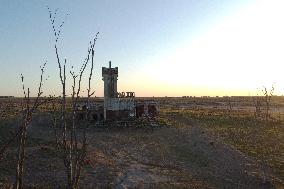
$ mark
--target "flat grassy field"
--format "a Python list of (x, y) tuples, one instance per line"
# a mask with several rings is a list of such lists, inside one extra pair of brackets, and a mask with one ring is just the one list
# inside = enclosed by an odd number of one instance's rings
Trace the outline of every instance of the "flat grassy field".
[[(256, 120), (247, 112), (241, 112), (237, 111), (231, 112), (229, 116), (226, 111), (213, 109), (199, 108), (186, 110), (162, 110), (166, 117), (174, 117), (174, 120), (179, 120), (194, 121), (208, 133), (212, 137), (229, 145), (233, 148), (243, 153), (247, 156), (252, 158), (261, 165), (264, 165), (265, 172), (273, 173), (275, 177), (275, 181), (283, 182), (284, 178), (284, 127), (282, 122), (272, 122), (267, 125), (262, 121)], [(173, 124), (179, 124), (178, 122)]]

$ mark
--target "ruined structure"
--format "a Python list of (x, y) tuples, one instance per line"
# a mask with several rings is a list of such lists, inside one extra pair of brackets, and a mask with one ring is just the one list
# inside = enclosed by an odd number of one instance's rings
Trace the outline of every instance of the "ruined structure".
[[(117, 67), (113, 68), (111, 68), (111, 60), (109, 63), (109, 68), (102, 67), (102, 75), (104, 83), (104, 120), (116, 120), (127, 119), (135, 116), (135, 107), (134, 96), (132, 97), (122, 97), (122, 93), (118, 93), (117, 91), (118, 69)], [(131, 92), (127, 92), (128, 95)]]
[(103, 67), (102, 68), (102, 75), (104, 83), (104, 98), (106, 99), (112, 98), (116, 98), (117, 96), (117, 89), (118, 67), (112, 68), (111, 67), (111, 61), (109, 61), (109, 68)]
[(118, 71), (118, 67), (112, 68), (110, 60), (108, 68), (102, 66), (102, 79), (104, 82), (104, 97), (103, 102), (96, 102), (91, 104), (90, 107), (86, 107), (86, 103), (85, 105), (84, 102), (80, 105), (78, 105), (78, 117), (83, 119), (83, 115), (88, 108), (90, 116), (88, 115), (89, 119), (95, 121), (120, 121), (133, 119), (141, 117), (155, 117), (158, 111), (157, 106), (157, 102), (153, 101), (146, 101), (141, 100), (139, 101), (135, 99), (135, 92), (117, 92)]

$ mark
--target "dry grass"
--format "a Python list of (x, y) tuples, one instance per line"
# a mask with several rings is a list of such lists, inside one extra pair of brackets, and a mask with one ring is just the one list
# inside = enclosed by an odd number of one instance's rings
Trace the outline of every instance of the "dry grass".
[(228, 116), (226, 112), (227, 111), (208, 108), (194, 108), (196, 109), (184, 110), (172, 110), (166, 109), (162, 110), (166, 117), (170, 117), (174, 115), (179, 120), (196, 120), (212, 135), (233, 146), (238, 150), (252, 157), (256, 158), (257, 161), (262, 162), (266, 162), (269, 166), (272, 172), (276, 174), (283, 183), (284, 179), (284, 128), (282, 122), (270, 122), (269, 125), (265, 125), (264, 122), (255, 120), (251, 112), (243, 111), (234, 111)]
[[(145, 122), (142, 127), (124, 128), (113, 128), (103, 129), (89, 128), (88, 132), (89, 146), (89, 156), (91, 163), (86, 161), (87, 167), (81, 184), (84, 188), (101, 187), (115, 187), (121, 184), (141, 188), (256, 188), (261, 181), (259, 176), (247, 175), (247, 171), (255, 171), (240, 165), (241, 163), (250, 164), (238, 154), (239, 150), (258, 162), (265, 161), (269, 166), (273, 175), (284, 181), (284, 158), (284, 128), (282, 122), (272, 122), (266, 127), (262, 121), (256, 121), (253, 117), (253, 112), (242, 109), (233, 109), (229, 114), (224, 106), (225, 100), (221, 98), (209, 98), (199, 99), (195, 98), (185, 99), (179, 99), (160, 98), (160, 116), (157, 121), (164, 127), (151, 129)], [(30, 186), (49, 187), (63, 186), (66, 180), (62, 162), (56, 156), (54, 149), (53, 135), (46, 119), (36, 116), (29, 132), (28, 146), (27, 171), (29, 178), (27, 182)], [(0, 122), (0, 142), (4, 141), (5, 137), (18, 126), (14, 113), (20, 110), (20, 99), (15, 98), (13, 102), (8, 100), (0, 102), (2, 107), (10, 107), (11, 109), (5, 113)], [(14, 174), (13, 159), (15, 146), (11, 146), (4, 163), (0, 161), (0, 182), (5, 182), (12, 179)], [(45, 105), (40, 111), (45, 113), (49, 111), (49, 105)], [(238, 98), (232, 100), (233, 108), (238, 102)], [(242, 106), (253, 105), (248, 102), (241, 102)], [(282, 107), (281, 102), (278, 106), (275, 100), (273, 107)], [(229, 165), (222, 165), (226, 160)], [(226, 145), (231, 146), (229, 152)]]

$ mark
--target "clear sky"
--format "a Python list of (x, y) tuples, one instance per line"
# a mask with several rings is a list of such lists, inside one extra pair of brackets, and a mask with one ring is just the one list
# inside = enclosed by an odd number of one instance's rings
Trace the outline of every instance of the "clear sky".
[[(40, 72), (40, 65), (47, 61), (46, 73), (49, 77), (44, 86), (44, 94), (60, 95), (60, 83), (54, 49), (54, 38), (51, 28), (47, 6), (53, 9), (59, 8), (58, 21), (64, 19), (66, 13), (71, 14), (67, 17), (59, 43), (60, 55), (67, 58), (68, 71), (73, 65), (78, 71), (87, 52), (88, 43), (99, 30), (100, 33), (96, 46), (95, 69), (95, 76), (93, 80), (93, 87), (96, 91), (95, 96), (103, 96), (103, 82), (101, 78), (101, 66), (107, 66), (110, 59), (113, 65), (119, 67), (119, 74), (118, 87), (119, 91), (135, 91), (137, 96), (179, 96), (186, 95), (190, 96), (215, 95), (253, 95), (263, 86), (270, 87), (274, 82), (279, 95), (284, 93), (284, 0), (278, 0), (142, 0), (45, 0), (0, 0), (0, 95), (22, 96), (20, 77), (21, 72), (25, 77), (25, 82), (35, 94)], [(71, 80), (68, 80), (69, 94), (71, 89)]]

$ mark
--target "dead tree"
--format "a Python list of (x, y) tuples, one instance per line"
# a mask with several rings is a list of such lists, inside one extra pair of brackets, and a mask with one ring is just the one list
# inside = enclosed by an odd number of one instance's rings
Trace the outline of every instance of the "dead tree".
[(34, 102), (31, 102), (30, 91), (29, 87), (26, 92), (24, 81), (24, 76), (22, 75), (21, 74), (22, 88), (24, 95), (22, 110), (23, 114), (23, 118), (20, 130), (19, 136), (18, 153), (17, 158), (16, 177), (15, 188), (19, 189), (23, 188), (24, 163), (25, 159), (25, 148), (27, 137), (27, 128), (30, 123), (32, 119), (33, 113), (37, 110), (40, 105), (44, 104), (48, 101), (52, 99), (51, 98), (47, 99), (42, 99), (41, 97), (43, 93), (42, 91), (43, 81), (44, 70), (46, 65), (46, 61), (43, 66), (41, 68), (41, 72), (40, 79), (37, 96)]
[[(78, 74), (75, 73), (75, 71), (70, 71), (72, 78), (72, 96), (71, 100), (72, 110), (68, 112), (66, 108), (66, 59), (64, 59), (64, 63), (62, 66), (62, 60), (59, 54), (58, 47), (57, 43), (59, 38), (64, 21), (57, 28), (55, 23), (57, 9), (54, 13), (48, 8), (49, 12), (50, 22), (51, 22), (55, 38), (55, 52), (57, 60), (59, 71), (59, 77), (61, 82), (62, 88), (62, 96), (60, 102), (61, 107), (59, 124), (57, 126), (57, 122), (54, 123), (55, 132), (55, 136), (57, 144), (57, 148), (60, 153), (60, 156), (63, 161), (65, 168), (67, 176), (67, 187), (71, 189), (78, 188), (80, 178), (81, 174), (82, 168), (86, 159), (87, 147), (86, 131), (88, 122), (88, 118), (90, 103), (90, 97), (95, 93), (91, 91), (91, 81), (93, 72), (94, 56), (94, 49), (98, 34), (98, 32), (92, 41), (90, 41), (89, 47), (87, 51), (87, 56), (84, 60), (80, 70)], [(85, 72), (88, 64), (91, 59), (91, 68), (89, 76), (88, 92), (87, 101), (87, 107), (86, 118), (84, 122), (83, 134), (82, 138), (79, 143), (79, 135), (78, 126), (79, 124), (76, 119), (76, 115), (78, 102), (82, 88), (81, 84), (83, 75)], [(68, 119), (67, 115), (71, 114), (71, 124), (67, 126)], [(61, 131), (61, 135), (57, 134), (59, 129)]]
[(226, 101), (227, 99), (227, 115), (230, 119), (231, 118), (232, 110), (232, 106), (231, 97), (227, 97)]
[(262, 109), (262, 97), (261, 97), (257, 95), (258, 96), (253, 96), (252, 98), (255, 110), (254, 111), (254, 116), (255, 120), (257, 120), (261, 119)]
[(40, 79), (37, 96), (34, 100), (31, 99), (30, 94), (30, 90), (28, 87), (26, 90), (24, 83), (24, 76), (22, 75), (21, 74), (22, 88), (24, 96), (22, 104), (22, 120), (20, 126), (13, 136), (1, 147), (0, 154), (0, 161), (4, 156), (4, 155), (8, 148), (13, 142), (17, 140), (19, 141), (18, 146), (17, 152), (16, 179), (14, 184), (14, 188), (18, 189), (22, 189), (23, 188), (24, 180), (24, 167), (26, 148), (25, 150), (26, 145), (27, 135), (27, 128), (30, 124), (32, 120), (33, 114), (38, 108), (41, 105), (46, 103), (51, 98), (42, 98), (42, 87), (44, 82), (43, 77), (44, 73), (44, 69), (47, 63), (43, 63), (45, 64), (41, 67), (41, 72)]
[(274, 88), (273, 84), (269, 92), (268, 89), (265, 87), (264, 86), (262, 91), (264, 95), (265, 111), (265, 125), (267, 126), (270, 119), (270, 112), (269, 112), (271, 104), (271, 99), (273, 95), (274, 89)]

